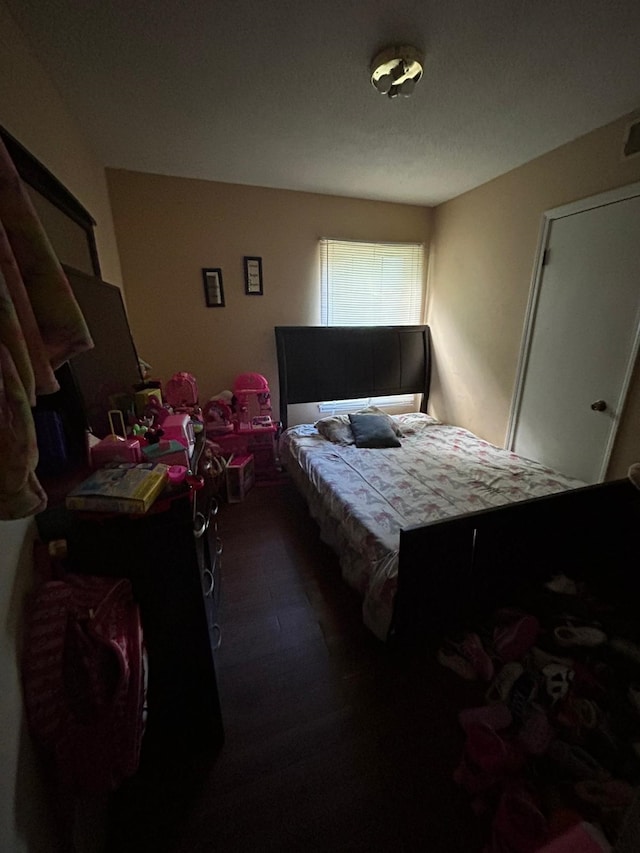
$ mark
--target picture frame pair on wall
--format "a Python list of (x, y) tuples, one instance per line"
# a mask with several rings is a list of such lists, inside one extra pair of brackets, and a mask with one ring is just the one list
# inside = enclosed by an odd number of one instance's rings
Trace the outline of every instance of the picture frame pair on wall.
[[(221, 268), (203, 268), (202, 272), (205, 297), (207, 307), (225, 307), (224, 289)], [(255, 256), (244, 256), (245, 295), (263, 295), (262, 258)]]

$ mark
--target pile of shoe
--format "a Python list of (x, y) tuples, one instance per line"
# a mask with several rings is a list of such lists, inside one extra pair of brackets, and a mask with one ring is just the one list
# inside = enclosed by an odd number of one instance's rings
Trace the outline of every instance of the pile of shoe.
[(483, 704), (460, 711), (459, 721), (465, 735), (465, 747), (453, 779), (468, 791), (474, 811), (488, 819), (487, 853), (518, 853), (607, 850), (620, 839), (625, 816), (640, 786), (640, 625), (588, 591), (583, 584), (563, 575), (553, 578), (532, 596), (526, 608), (502, 608), (461, 636), (447, 640), (437, 653), (440, 662), (468, 681), (485, 684)]

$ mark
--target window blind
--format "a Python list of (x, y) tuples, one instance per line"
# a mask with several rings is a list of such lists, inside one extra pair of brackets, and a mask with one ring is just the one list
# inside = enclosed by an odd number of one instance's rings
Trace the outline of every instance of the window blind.
[(424, 251), (422, 243), (388, 243), (344, 241), (324, 239), (320, 241), (321, 263), (321, 313), (322, 323), (329, 326), (358, 325), (413, 325), (422, 322), (424, 288), (423, 287)]

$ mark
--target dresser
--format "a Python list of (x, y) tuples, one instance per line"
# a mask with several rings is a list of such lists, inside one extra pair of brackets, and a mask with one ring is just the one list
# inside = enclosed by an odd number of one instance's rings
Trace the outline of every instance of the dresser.
[(194, 508), (188, 495), (170, 501), (163, 511), (151, 512), (143, 517), (111, 516), (93, 520), (86, 514), (73, 518), (67, 532), (69, 570), (75, 572), (129, 578), (139, 606), (148, 658), (147, 723), (142, 748), (142, 763), (148, 754), (184, 753), (193, 749), (215, 752), (223, 741), (223, 730), (213, 653), (221, 640), (217, 620), (217, 591), (221, 543), (212, 523), (216, 506), (208, 500), (203, 511), (198, 509), (194, 528)]
[(169, 499), (160, 497), (145, 516), (71, 512), (61, 507), (46, 511), (37, 518), (42, 541), (60, 538), (67, 539), (67, 567), (69, 572), (128, 578), (139, 606), (148, 661), (147, 704), (147, 723), (142, 745), (141, 767), (147, 762), (164, 761), (170, 752), (179, 757), (196, 751), (200, 755), (216, 756), (224, 737), (215, 666), (215, 652), (221, 640), (218, 616), (220, 567), (222, 544), (217, 525), (218, 504), (215, 496), (207, 487), (190, 495), (186, 487)]

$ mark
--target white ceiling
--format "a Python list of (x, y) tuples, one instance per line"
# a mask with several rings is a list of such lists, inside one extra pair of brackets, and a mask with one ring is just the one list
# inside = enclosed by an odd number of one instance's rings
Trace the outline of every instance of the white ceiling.
[[(194, 178), (429, 205), (449, 199), (570, 140), (640, 107), (640, 1), (632, 0), (307, 0), (5, 0), (36, 54), (60, 90), (100, 159), (106, 166)], [(412, 98), (392, 100), (374, 91), (369, 80), (369, 62), (382, 46), (411, 43), (425, 53), (424, 76)]]

